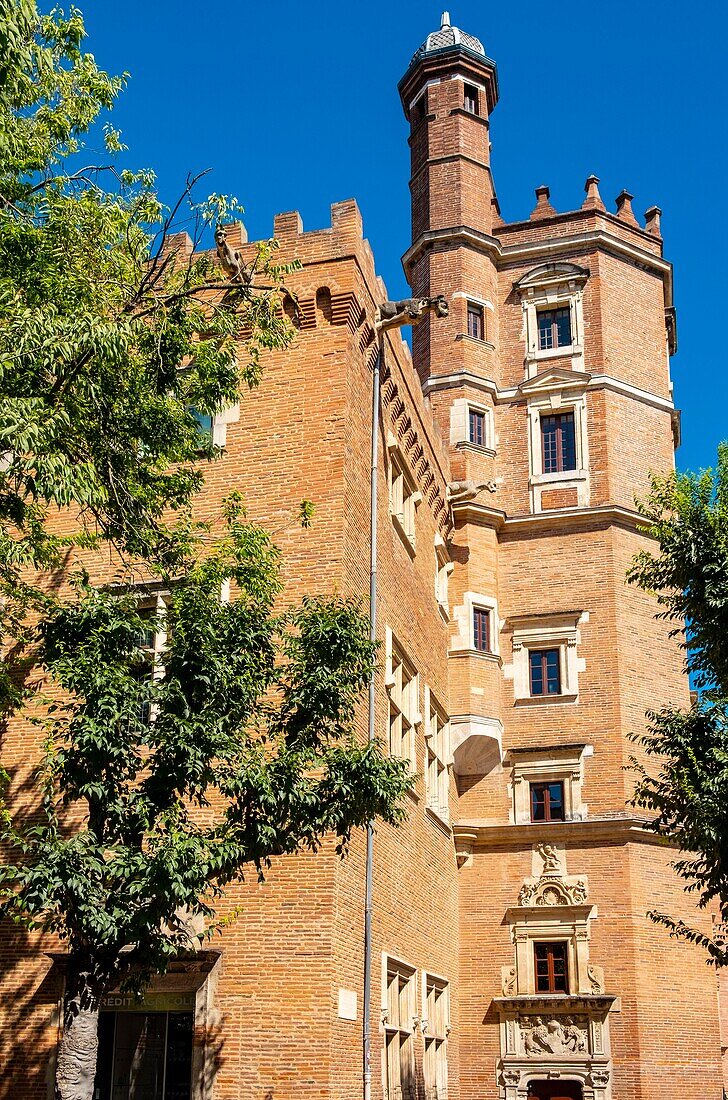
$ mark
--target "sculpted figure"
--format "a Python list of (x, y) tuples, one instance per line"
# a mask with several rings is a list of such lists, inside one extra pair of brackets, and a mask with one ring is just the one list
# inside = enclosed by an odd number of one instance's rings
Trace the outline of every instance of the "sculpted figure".
[(484, 490), (494, 493), (498, 488), (493, 480), (481, 483), (477, 483), (471, 480), (466, 481), (450, 483), (447, 488), (447, 497), (451, 504), (466, 502), (472, 500)]
[(430, 298), (426, 297), (384, 302), (378, 307), (374, 326), (380, 331), (408, 324), (415, 325), (421, 321), (427, 312), (434, 312), (436, 317), (441, 318), (449, 315), (449, 306), (443, 295)]
[(222, 226), (217, 226), (215, 233), (216, 250), (223, 270), (231, 282), (238, 282), (247, 285), (250, 281), (250, 274), (243, 260), (240, 252), (231, 248), (226, 238), (225, 232)]
[(543, 1019), (539, 1016), (534, 1018), (534, 1026), (529, 1029), (525, 1034), (524, 1041), (524, 1049), (527, 1054), (534, 1054), (553, 1053), (548, 1027), (543, 1023)]
[(542, 843), (537, 846), (537, 850), (539, 855), (543, 861), (543, 872), (560, 871), (560, 862), (558, 852), (554, 845), (546, 843)]
[(586, 1038), (584, 1032), (574, 1024), (574, 1020), (571, 1016), (567, 1016), (564, 1020), (561, 1037), (564, 1048), (568, 1049), (574, 1052), (582, 1052), (586, 1050)]

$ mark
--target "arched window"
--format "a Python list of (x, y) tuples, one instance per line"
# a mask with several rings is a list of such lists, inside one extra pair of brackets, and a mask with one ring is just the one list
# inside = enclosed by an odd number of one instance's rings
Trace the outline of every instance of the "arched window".
[(317, 323), (321, 323), (332, 324), (332, 313), (331, 294), (329, 288), (325, 287), (320, 287), (316, 293), (316, 305)]

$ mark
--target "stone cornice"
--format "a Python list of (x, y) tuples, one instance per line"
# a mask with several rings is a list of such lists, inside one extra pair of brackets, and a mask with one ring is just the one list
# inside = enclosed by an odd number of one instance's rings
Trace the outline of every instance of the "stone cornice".
[(619, 505), (611, 504), (591, 507), (565, 509), (506, 517), (503, 526), (507, 532), (516, 534), (521, 530), (529, 533), (535, 530), (557, 526), (603, 525), (608, 526), (616, 524), (642, 530), (646, 535), (644, 518), (635, 510)]
[(673, 305), (673, 288), (672, 265), (660, 256), (637, 244), (626, 241), (620, 237), (603, 229), (588, 230), (553, 238), (504, 245), (499, 239), (467, 226), (461, 225), (427, 231), (421, 234), (402, 257), (403, 268), (408, 278), (412, 267), (425, 250), (443, 242), (464, 246), (491, 256), (499, 268), (507, 264), (551, 257), (555, 254), (562, 256), (567, 253), (598, 248), (630, 261), (662, 278), (665, 286), (665, 307), (671, 309)]
[[(526, 380), (522, 386), (500, 389), (492, 379), (485, 378), (468, 369), (464, 369), (447, 375), (435, 375), (426, 379), (423, 385), (423, 392), (428, 395), (439, 390), (454, 388), (467, 385), (492, 394), (496, 403), (510, 403), (522, 396), (524, 400), (527, 392), (527, 383), (532, 383), (533, 379)], [(581, 376), (587, 378), (586, 387), (590, 389), (607, 389), (659, 409), (674, 412), (674, 403), (668, 399), (605, 374), (593, 374)]]
[[(625, 813), (613, 816), (597, 816), (561, 822), (549, 822), (547, 829), (549, 842), (559, 841), (577, 843), (600, 840), (609, 840), (623, 843), (636, 842), (665, 847), (675, 847), (668, 839), (655, 833), (648, 829), (649, 820)], [(484, 846), (529, 846), (537, 842), (544, 829), (544, 825), (531, 823), (515, 824), (502, 824), (476, 819), (469, 821), (461, 821), (453, 825), (453, 832), (456, 839), (462, 834), (467, 837), (474, 837), (477, 844)]]

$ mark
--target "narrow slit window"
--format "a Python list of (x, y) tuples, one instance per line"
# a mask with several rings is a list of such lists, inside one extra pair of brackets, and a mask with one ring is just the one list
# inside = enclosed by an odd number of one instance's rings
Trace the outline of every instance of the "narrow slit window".
[(536, 987), (536, 993), (568, 993), (568, 978), (567, 945), (563, 940), (558, 942), (538, 942), (534, 944)]
[(531, 650), (529, 654), (530, 678), (530, 694), (534, 697), (552, 696), (560, 694), (561, 690), (560, 665), (560, 652), (558, 648), (543, 650)]
[(479, 102), (478, 91), (476, 87), (469, 84), (464, 84), (464, 109), (468, 112), (476, 115), (479, 114)]
[(552, 473), (575, 470), (577, 466), (576, 457), (576, 445), (575, 420), (573, 411), (552, 415), (542, 415), (540, 419), (543, 469), (543, 473)]
[(484, 311), (483, 307), (475, 303), (468, 303), (467, 310), (467, 333), (469, 337), (479, 340), (484, 340), (485, 325), (484, 324)]
[(487, 609), (479, 608), (474, 608), (473, 613), (473, 629), (474, 649), (480, 652), (491, 652), (490, 625), (490, 613)]

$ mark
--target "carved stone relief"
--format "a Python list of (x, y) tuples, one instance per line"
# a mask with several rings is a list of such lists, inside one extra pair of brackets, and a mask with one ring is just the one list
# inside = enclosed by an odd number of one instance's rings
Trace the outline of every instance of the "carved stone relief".
[(554, 1017), (549, 1019), (539, 1016), (521, 1016), (518, 1021), (521, 1032), (524, 1054), (541, 1057), (545, 1054), (565, 1055), (585, 1053), (588, 1048), (588, 1018), (584, 1016), (566, 1016), (562, 1019)]

